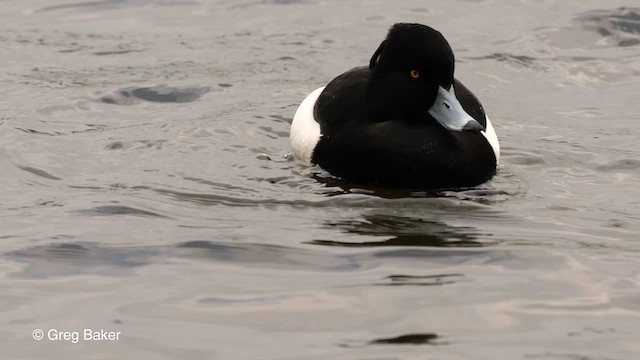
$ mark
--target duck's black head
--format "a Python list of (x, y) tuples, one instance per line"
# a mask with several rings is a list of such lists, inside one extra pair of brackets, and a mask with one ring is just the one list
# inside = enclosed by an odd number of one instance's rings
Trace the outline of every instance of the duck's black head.
[(400, 23), (392, 26), (384, 40), (371, 58), (370, 64), (371, 76), (367, 89), (367, 104), (369, 116), (376, 121), (392, 120), (417, 121), (437, 121), (446, 128), (453, 131), (478, 131), (483, 129), (481, 125), (465, 112), (455, 96), (453, 88), (455, 60), (451, 47), (441, 33), (425, 25)]

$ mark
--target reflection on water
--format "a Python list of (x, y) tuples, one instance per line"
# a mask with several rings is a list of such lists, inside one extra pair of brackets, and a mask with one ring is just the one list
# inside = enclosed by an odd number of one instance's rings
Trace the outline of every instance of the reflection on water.
[(116, 205), (105, 205), (79, 211), (79, 213), (90, 216), (113, 216), (117, 215), (130, 216), (141, 216), (156, 217), (165, 218), (167, 217), (162, 215), (154, 212), (145, 210), (133, 208), (128, 206)]
[(388, 338), (376, 339), (368, 342), (373, 345), (378, 344), (396, 344), (419, 345), (427, 344), (430, 345), (442, 345), (443, 343), (436, 341), (440, 338), (437, 334), (430, 333), (426, 334), (412, 334), (404, 335), (396, 337)]
[[(387, 188), (353, 183), (335, 177), (321, 169), (312, 172), (311, 177), (326, 188), (326, 195), (330, 197), (348, 194), (364, 194), (385, 199), (428, 198), (440, 198), (447, 197), (467, 200), (482, 204), (495, 204), (522, 195), (525, 191), (520, 180), (508, 167), (500, 166), (498, 173), (491, 181), (473, 188), (449, 189), (415, 189)], [(509, 158), (511, 149), (507, 147), (503, 152), (503, 157)], [(527, 155), (528, 159), (534, 157)]]
[(46, 278), (62, 276), (73, 276), (91, 274), (101, 274), (111, 276), (121, 276), (130, 275), (134, 268), (151, 264), (157, 259), (159, 252), (153, 249), (140, 249), (125, 247), (108, 247), (93, 243), (55, 243), (27, 248), (9, 252), (4, 256), (25, 262), (28, 266), (16, 275), (21, 277), (38, 278)]
[(195, 101), (212, 90), (210, 87), (188, 87), (182, 88), (172, 87), (164, 86), (145, 87), (124, 89), (117, 91), (115, 95), (103, 97), (99, 100), (107, 104), (128, 105), (135, 104), (135, 99), (162, 103), (187, 103)]
[(390, 275), (385, 278), (386, 282), (382, 282), (375, 284), (382, 286), (439, 286), (453, 284), (465, 276), (462, 274), (437, 274), (435, 275)]
[[(241, 264), (245, 266), (262, 267), (274, 269), (288, 269), (341, 272), (367, 269), (377, 266), (385, 258), (397, 258), (409, 261), (422, 259), (446, 263), (458, 263), (482, 254), (499, 259), (506, 255), (497, 251), (494, 255), (477, 251), (471, 252), (418, 249), (381, 250), (373, 252), (356, 252), (337, 254), (322, 248), (303, 248), (278, 245), (248, 243), (242, 244), (197, 240), (162, 246), (107, 246), (103, 244), (84, 242), (60, 242), (37, 246), (27, 247), (5, 253), (4, 256), (28, 264), (27, 268), (14, 274), (21, 277), (44, 278), (63, 276), (98, 274), (105, 276), (119, 276), (130, 275), (136, 268), (163, 263), (169, 259), (186, 259), (225, 264)], [(436, 273), (425, 275), (395, 273), (375, 281), (373, 285), (396, 286), (410, 285), (423, 286), (454, 284), (462, 278), (464, 274), (446, 273)], [(474, 247), (484, 246), (480, 243), (471, 245), (449, 244), (425, 244), (421, 242), (402, 244), (388, 244), (383, 242), (368, 244), (357, 244), (310, 242), (314, 244), (351, 247), (402, 246)]]
[(483, 233), (472, 227), (464, 226), (451, 226), (439, 221), (429, 220), (413, 217), (405, 217), (381, 214), (366, 214), (361, 218), (350, 221), (327, 222), (326, 226), (337, 228), (346, 233), (379, 237), (383, 237), (387, 239), (376, 241), (349, 242), (334, 240), (314, 240), (309, 243), (317, 245), (353, 247), (407, 246), (432, 247), (478, 247), (495, 244), (484, 240), (492, 235)]
[(206, 241), (190, 241), (167, 246), (121, 246), (115, 247), (94, 243), (56, 243), (22, 249), (9, 252), (4, 255), (24, 262), (30, 265), (19, 276), (42, 278), (87, 274), (99, 274), (107, 276), (123, 276), (135, 268), (160, 263), (172, 258), (180, 258), (237, 264), (243, 264), (247, 266), (262, 266), (287, 269), (312, 269), (330, 271), (346, 271), (363, 267), (358, 258), (336, 255), (326, 252), (275, 245), (251, 244), (235, 244)]
[(410, 334), (402, 335), (396, 337), (380, 338), (372, 340), (366, 342), (362, 341), (356, 341), (356, 340), (340, 343), (339, 346), (346, 348), (355, 349), (380, 345), (395, 346), (406, 346), (429, 345), (433, 346), (442, 345), (447, 345), (448, 341), (443, 341), (441, 336), (435, 333), (414, 333)]
[(622, 7), (611, 10), (595, 10), (584, 13), (577, 16), (576, 20), (580, 22), (588, 29), (596, 32), (604, 37), (613, 39), (621, 47), (634, 46), (640, 44), (640, 8), (630, 8)]

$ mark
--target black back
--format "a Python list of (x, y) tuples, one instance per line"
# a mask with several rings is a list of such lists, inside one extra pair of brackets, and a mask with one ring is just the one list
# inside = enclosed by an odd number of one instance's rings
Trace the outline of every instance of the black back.
[[(444, 128), (426, 113), (423, 121), (407, 121), (392, 118), (381, 121), (373, 121), (367, 113), (366, 91), (371, 74), (369, 67), (359, 67), (342, 74), (329, 83), (319, 97), (314, 108), (314, 115), (320, 126), (322, 136), (313, 153), (312, 162), (335, 175), (352, 181), (398, 187), (433, 188), (474, 186), (487, 181), (495, 174), (496, 160), (493, 150), (482, 134), (475, 132), (453, 132)], [(465, 110), (484, 127), (486, 123), (484, 109), (476, 97), (459, 81), (455, 80), (453, 85), (458, 99)]]

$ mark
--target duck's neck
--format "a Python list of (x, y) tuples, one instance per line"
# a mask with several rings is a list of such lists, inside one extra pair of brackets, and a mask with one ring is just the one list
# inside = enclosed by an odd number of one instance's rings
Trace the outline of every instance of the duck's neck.
[(380, 79), (376, 78), (375, 73), (372, 74), (366, 89), (366, 102), (367, 114), (373, 122), (379, 122), (391, 120), (403, 120), (409, 122), (415, 121), (417, 119), (422, 119), (422, 114), (427, 112), (420, 112), (420, 108), (414, 105), (410, 99), (400, 91), (395, 91), (396, 87), (392, 80), (384, 78)]

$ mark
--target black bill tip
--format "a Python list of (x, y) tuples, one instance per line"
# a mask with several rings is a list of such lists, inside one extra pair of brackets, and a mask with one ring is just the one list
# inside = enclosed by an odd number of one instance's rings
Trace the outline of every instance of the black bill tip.
[(485, 130), (483, 126), (478, 122), (476, 120), (472, 120), (468, 122), (462, 127), (462, 131), (473, 132), (477, 133)]

